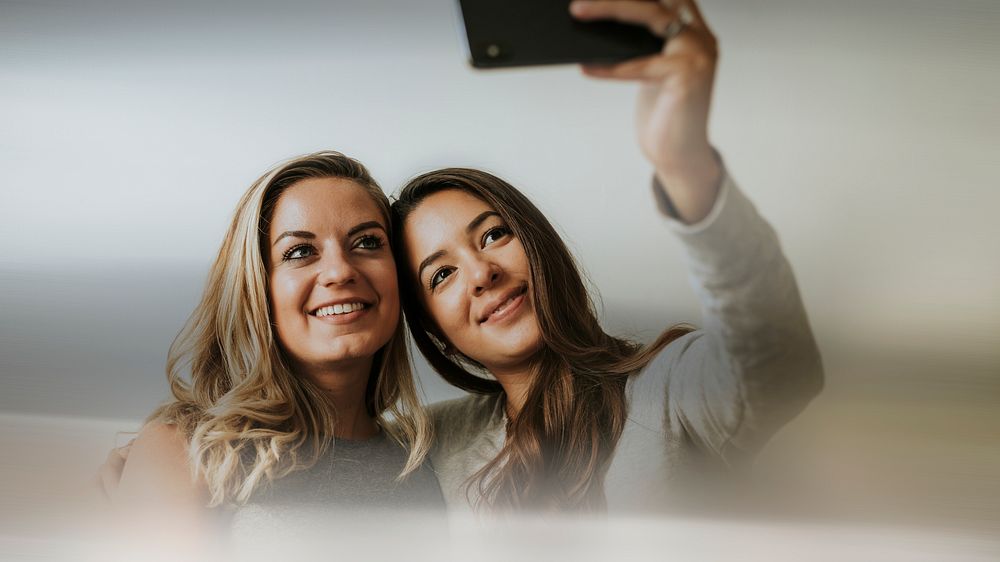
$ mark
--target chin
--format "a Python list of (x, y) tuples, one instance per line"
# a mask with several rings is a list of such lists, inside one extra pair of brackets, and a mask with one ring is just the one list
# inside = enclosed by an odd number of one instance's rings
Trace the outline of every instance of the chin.
[(312, 352), (313, 362), (331, 364), (346, 361), (352, 361), (371, 357), (386, 344), (378, 345), (368, 338), (340, 337), (335, 343), (323, 345), (317, 345)]
[(525, 319), (523, 328), (519, 332), (517, 336), (517, 345), (520, 350), (522, 355), (533, 355), (539, 351), (544, 347), (544, 340), (536, 320), (533, 317), (529, 319)]
[(525, 337), (515, 342), (511, 342), (499, 363), (510, 365), (516, 365), (528, 362), (538, 354), (544, 347), (544, 342), (539, 332)]

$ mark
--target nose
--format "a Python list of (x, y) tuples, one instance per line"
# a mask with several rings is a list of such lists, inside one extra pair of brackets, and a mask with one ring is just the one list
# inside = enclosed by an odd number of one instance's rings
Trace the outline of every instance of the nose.
[(468, 265), (471, 289), (471, 293), (476, 297), (495, 285), (502, 278), (503, 270), (499, 265), (492, 261), (480, 258), (473, 259)]
[(342, 251), (334, 251), (332, 253), (327, 251), (320, 262), (320, 272), (317, 279), (317, 283), (322, 286), (333, 285), (342, 285), (352, 283), (357, 280), (358, 273), (352, 262), (348, 258)]

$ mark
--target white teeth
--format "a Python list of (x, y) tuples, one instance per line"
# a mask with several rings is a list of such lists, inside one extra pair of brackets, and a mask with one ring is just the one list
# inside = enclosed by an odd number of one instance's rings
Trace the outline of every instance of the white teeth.
[(491, 317), (496, 314), (500, 312), (510, 305), (513, 301), (521, 295), (520, 293), (510, 298), (505, 301), (491, 312), (489, 316)]
[(366, 306), (363, 303), (358, 302), (354, 303), (336, 304), (335, 305), (323, 307), (317, 310), (315, 314), (318, 317), (323, 317), (333, 315), (337, 315), (349, 313), (362, 309)]
[(516, 297), (513, 297), (504, 302), (494, 310), (494, 314), (500, 311), (510, 304), (514, 299)]

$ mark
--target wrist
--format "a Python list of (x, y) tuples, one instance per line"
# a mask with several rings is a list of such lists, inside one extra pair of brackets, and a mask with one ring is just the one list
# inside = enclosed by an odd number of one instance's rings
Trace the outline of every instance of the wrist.
[(702, 157), (686, 159), (686, 166), (665, 168), (660, 166), (656, 167), (656, 178), (664, 196), (669, 200), (672, 214), (682, 222), (690, 224), (700, 221), (710, 212), (718, 195), (724, 174), (724, 170), (720, 156), (711, 148), (707, 161)]

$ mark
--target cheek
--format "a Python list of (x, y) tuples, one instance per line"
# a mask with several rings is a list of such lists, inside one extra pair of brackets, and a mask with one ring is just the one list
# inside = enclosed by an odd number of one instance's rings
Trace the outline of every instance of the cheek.
[(519, 271), (525, 273), (530, 273), (530, 265), (525, 251), (519, 239), (514, 239), (510, 245), (510, 258), (512, 262)]
[(388, 311), (398, 315), (400, 306), (400, 301), (398, 283), (395, 266), (391, 259), (387, 263), (381, 262), (374, 264), (368, 269), (367, 276), (376, 291), (383, 306)]
[(303, 299), (302, 283), (298, 282), (293, 276), (277, 274), (270, 277), (269, 297), (272, 319), (279, 337), (291, 328), (296, 316), (298, 316), (301, 310)]
[(464, 301), (459, 296), (453, 295), (443, 295), (432, 303), (428, 310), (432, 318), (444, 333), (443, 335), (453, 342), (462, 339), (463, 331), (468, 315), (463, 310)]
[(272, 309), (277, 313), (283, 312), (290, 307), (294, 296), (294, 288), (287, 277), (278, 275), (271, 278), (270, 295)]

